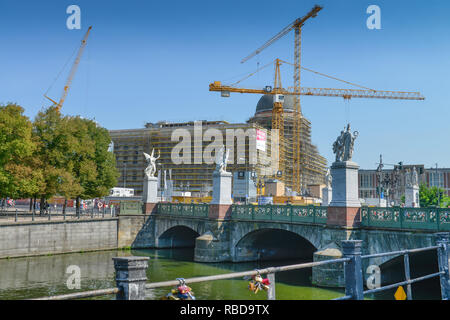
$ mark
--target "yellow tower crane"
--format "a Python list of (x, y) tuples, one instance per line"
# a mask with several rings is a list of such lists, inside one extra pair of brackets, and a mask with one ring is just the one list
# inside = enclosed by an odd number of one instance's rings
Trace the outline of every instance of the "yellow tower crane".
[[(280, 65), (284, 63), (289, 64), (291, 63), (276, 58), (274, 62), (275, 68), (274, 87), (268, 86), (262, 89), (256, 89), (237, 87), (235, 85), (256, 73), (254, 72), (232, 85), (224, 85), (219, 81), (215, 81), (209, 85), (209, 91), (221, 92), (221, 97), (229, 97), (231, 92), (240, 93), (265, 94), (273, 95), (272, 124), (272, 129), (279, 129), (279, 169), (284, 173), (285, 166), (283, 133), (284, 131), (284, 118), (283, 103), (285, 95), (292, 95), (296, 97), (303, 95), (308, 96), (341, 97), (347, 100), (353, 98), (368, 98), (385, 99), (408, 100), (424, 100), (425, 98), (418, 92), (376, 90), (368, 88), (324, 74), (302, 67), (302, 69), (336, 80), (352, 85), (360, 87), (360, 89), (313, 88), (309, 87), (293, 88), (282, 88), (281, 79)], [(300, 166), (299, 158), (294, 158), (294, 166)], [(294, 188), (298, 189), (301, 186), (293, 184)], [(264, 68), (271, 64), (267, 64)]]
[[(301, 131), (302, 125), (302, 115), (300, 101), (300, 95), (321, 96), (339, 96), (348, 99), (353, 97), (366, 98), (403, 99), (423, 100), (419, 93), (413, 92), (402, 92), (373, 90), (360, 86), (363, 90), (341, 89), (311, 88), (304, 88), (300, 86), (301, 74), (301, 69), (311, 70), (301, 67), (301, 33), (303, 25), (308, 19), (316, 17), (323, 7), (317, 5), (312, 8), (308, 14), (301, 18), (299, 18), (287, 26), (252, 53), (243, 59), (241, 63), (245, 62), (258, 54), (266, 48), (293, 30), (295, 34), (294, 41), (294, 84), (293, 91), (289, 94), (294, 94), (294, 109), (293, 142), (292, 146), (294, 163), (293, 168), (293, 186), (295, 191), (300, 192), (302, 187), (306, 187), (305, 182), (301, 178), (301, 172), (307, 164), (301, 152), (302, 144), (302, 135)], [(274, 111), (276, 108), (276, 113), (283, 113), (282, 108), (274, 106)], [(276, 120), (276, 128), (280, 129), (284, 125)], [(333, 79), (340, 80), (332, 77), (328, 77)], [(354, 84), (343, 81), (349, 84)]]
[[(301, 74), (301, 28), (308, 19), (316, 17), (318, 13), (323, 7), (316, 5), (308, 14), (301, 18), (296, 19), (295, 21), (288, 25), (259, 48), (242, 60), (241, 63), (245, 62), (258, 54), (263, 50), (293, 30), (295, 31), (294, 48), (294, 62), (295, 66), (294, 71), (294, 92), (298, 93), (302, 90), (300, 86)], [(301, 135), (302, 117), (299, 94), (294, 96), (294, 109), (293, 142), (293, 154), (294, 158), (293, 177), (293, 185), (296, 189), (295, 191), (300, 192), (302, 182), (300, 181), (301, 151)], [(284, 137), (280, 135), (280, 146), (282, 145), (281, 140)], [(282, 122), (280, 126), (284, 126)], [(280, 112), (282, 113), (282, 108)]]
[(87, 42), (87, 39), (92, 28), (92, 26), (90, 26), (87, 31), (81, 42), (81, 45), (79, 49), (75, 60), (73, 64), (68, 77), (65, 85), (63, 91), (62, 95), (59, 101), (60, 102), (57, 102), (50, 98), (45, 94), (43, 95), (49, 100), (56, 105), (56, 108), (59, 112), (67, 96), (72, 82), (80, 61), (82, 55)]

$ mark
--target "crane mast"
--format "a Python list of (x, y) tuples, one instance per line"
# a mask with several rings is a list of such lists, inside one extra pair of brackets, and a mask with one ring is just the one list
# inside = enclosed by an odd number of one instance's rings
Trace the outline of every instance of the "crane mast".
[[(304, 161), (301, 157), (301, 139), (302, 117), (300, 101), (300, 94), (298, 94), (301, 90), (300, 82), (301, 78), (301, 28), (308, 19), (316, 17), (318, 13), (323, 8), (317, 5), (312, 8), (308, 14), (301, 18), (296, 19), (296, 20), (283, 29), (259, 48), (241, 61), (243, 63), (260, 53), (263, 50), (279, 39), (293, 30), (295, 35), (294, 44), (294, 92), (297, 93), (294, 98), (293, 149), (293, 156), (294, 160), (293, 171), (293, 186), (296, 186), (296, 191), (299, 192), (301, 187), (304, 183), (301, 179), (301, 165)], [(278, 113), (284, 113), (282, 108), (276, 108)], [(280, 146), (283, 146), (282, 136), (280, 136)], [(284, 123), (281, 123), (281, 127), (276, 128), (280, 130)], [(274, 112), (274, 116), (279, 117)]]
[(65, 85), (63, 89), (63, 92), (59, 101), (60, 102), (57, 102), (45, 95), (46, 98), (53, 102), (56, 106), (57, 111), (61, 111), (60, 110), (66, 98), (76, 72), (84, 50), (86, 46), (87, 40), (87, 39), (92, 28), (92, 26), (90, 26), (87, 31), (81, 42), (81, 45), (79, 49), (75, 60), (73, 64), (68, 77)]

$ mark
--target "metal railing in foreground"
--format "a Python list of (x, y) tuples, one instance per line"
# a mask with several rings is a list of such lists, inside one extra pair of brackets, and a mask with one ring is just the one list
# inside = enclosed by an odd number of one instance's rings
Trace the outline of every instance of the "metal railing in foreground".
[[(365, 295), (391, 289), (403, 285), (407, 285), (407, 298), (412, 300), (411, 284), (435, 277), (440, 277), (441, 293), (442, 300), (449, 300), (450, 294), (449, 258), (450, 254), (450, 233), (437, 233), (436, 246), (391, 252), (366, 255), (361, 254), (362, 240), (352, 240), (342, 241), (343, 258), (314, 262), (253, 270), (184, 279), (185, 284), (236, 278), (261, 274), (266, 274), (270, 283), (267, 297), (270, 301), (276, 299), (276, 287), (275, 274), (279, 272), (309, 268), (338, 263), (344, 263), (345, 287), (345, 295), (334, 300), (363, 300)], [(178, 280), (151, 283), (147, 283), (146, 273), (148, 266), (148, 257), (141, 257), (132, 256), (128, 257), (113, 257), (116, 274), (116, 281), (117, 287), (113, 288), (68, 294), (56, 296), (39, 298), (38, 300), (54, 300), (75, 299), (99, 296), (110, 294), (116, 294), (116, 299), (123, 300), (145, 300), (145, 289), (175, 286), (179, 284)], [(405, 281), (374, 289), (364, 291), (363, 280), (362, 259), (374, 258), (395, 255), (403, 255), (405, 263)], [(409, 263), (409, 254), (423, 252), (430, 250), (437, 250), (439, 272), (434, 273), (410, 280)]]
[(88, 298), (109, 295), (114, 294), (118, 294), (120, 293), (120, 289), (116, 287), (115, 288), (111, 288), (95, 290), (88, 291), (75, 293), (45, 297), (40, 298), (30, 299), (31, 300), (70, 300), (75, 299)]
[[(411, 284), (415, 283), (436, 277), (440, 277), (441, 296), (442, 300), (450, 300), (450, 280), (449, 267), (450, 245), (450, 233), (437, 233), (436, 246), (406, 250), (366, 255), (361, 255), (361, 250), (362, 240), (351, 240), (342, 242), (344, 256), (352, 258), (345, 266), (345, 273), (346, 295), (335, 300), (345, 300), (350, 299), (363, 300), (365, 295), (385, 291), (405, 285), (407, 286), (406, 297), (409, 301), (413, 299)], [(405, 281), (400, 282), (364, 291), (362, 267), (362, 259), (376, 258), (396, 255), (394, 256), (403, 255)], [(423, 252), (437, 249), (437, 255), (439, 271), (434, 273), (428, 274), (411, 280), (410, 271), (410, 264), (409, 255), (413, 253)]]
[[(224, 280), (236, 278), (240, 278), (248, 276), (254, 276), (260, 274), (267, 274), (267, 277), (270, 283), (268, 293), (267, 300), (276, 300), (275, 287), (275, 273), (279, 272), (309, 268), (319, 266), (336, 263), (347, 262), (351, 260), (348, 258), (340, 258), (338, 259), (326, 260), (324, 261), (307, 263), (267, 268), (247, 271), (231, 273), (216, 275), (184, 279), (184, 282), (187, 284), (219, 280)], [(158, 288), (178, 285), (179, 283), (178, 279), (174, 281), (168, 281), (152, 283), (145, 284), (145, 288), (148, 289)]]

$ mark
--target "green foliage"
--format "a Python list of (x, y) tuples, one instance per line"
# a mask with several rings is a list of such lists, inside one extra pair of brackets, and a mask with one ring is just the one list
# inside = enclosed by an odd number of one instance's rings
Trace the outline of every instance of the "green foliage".
[(445, 190), (441, 188), (436, 187), (436, 186), (428, 188), (425, 184), (421, 184), (419, 189), (420, 207), (437, 207), (439, 202), (441, 207), (448, 207), (450, 204), (450, 198), (446, 194)]
[(23, 108), (15, 104), (11, 104), (4, 105), (0, 105), (0, 197), (11, 197), (15, 198), (24, 195), (32, 194), (40, 188), (39, 181), (42, 177), (30, 167), (30, 158), (35, 148), (32, 138), (32, 126), (30, 121), (27, 117), (23, 115)]
[(115, 166), (115, 159), (113, 154), (108, 150), (111, 139), (107, 130), (98, 126), (96, 122), (78, 117), (67, 117), (65, 126), (74, 138), (70, 157), (72, 173), (84, 190), (77, 195), (83, 199), (99, 197), (107, 195), (110, 189), (116, 185), (119, 174)]
[(23, 114), (23, 108), (14, 104), (9, 104), (5, 106), (0, 105), (0, 197), (37, 197), (44, 199), (57, 194), (69, 198), (92, 198), (106, 196), (110, 189), (116, 185), (119, 174), (115, 166), (115, 157), (108, 150), (111, 139), (107, 130), (98, 126), (96, 122), (78, 117), (67, 116), (63, 117), (55, 107), (50, 107), (38, 113), (32, 124)]

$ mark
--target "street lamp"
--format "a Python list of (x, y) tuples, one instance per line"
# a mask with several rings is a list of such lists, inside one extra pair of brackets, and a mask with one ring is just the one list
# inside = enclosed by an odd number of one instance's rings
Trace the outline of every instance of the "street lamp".
[(439, 190), (440, 184), (440, 180), (438, 174), (438, 165), (436, 162), (435, 166), (436, 164), (436, 172), (435, 183), (437, 187), (437, 193), (438, 203), (438, 207), (440, 207), (440, 194)]
[(124, 188), (126, 188), (126, 163), (124, 160), (124, 173), (123, 180)]

